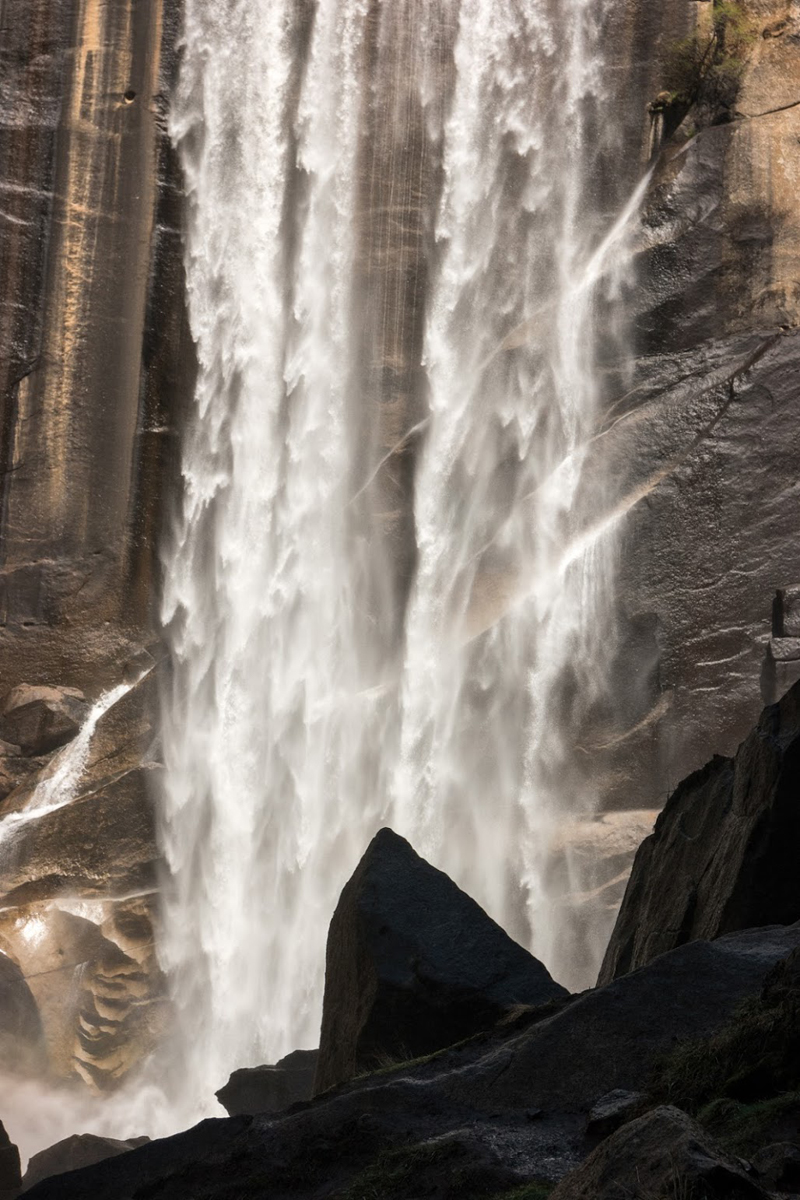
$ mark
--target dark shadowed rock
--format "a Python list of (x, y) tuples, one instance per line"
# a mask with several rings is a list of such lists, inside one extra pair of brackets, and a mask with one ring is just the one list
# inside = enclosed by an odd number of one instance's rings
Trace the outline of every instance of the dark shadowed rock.
[(590, 1111), (587, 1123), (587, 1134), (595, 1136), (605, 1137), (617, 1129), (634, 1115), (644, 1100), (644, 1093), (620, 1089), (616, 1089), (599, 1098)]
[[(215, 1120), (75, 1173), (45, 1181), (30, 1191), (31, 1200), (219, 1200), (240, 1200), (246, 1196), (269, 1196), (271, 1200), (329, 1200), (332, 1196), (469, 1200), (499, 1195), (538, 1180), (554, 1184), (583, 1161), (596, 1139), (585, 1136), (586, 1118), (592, 1106), (612, 1088), (638, 1089), (649, 1076), (655, 1059), (681, 1039), (719, 1030), (742, 999), (758, 994), (772, 968), (800, 944), (800, 927), (748, 931), (709, 943), (694, 942), (599, 990), (562, 1005), (560, 1011), (534, 1010), (422, 1062), (361, 1077), (287, 1113)], [(682, 1127), (664, 1126), (674, 1149), (681, 1151)], [(650, 1200), (649, 1194), (634, 1191), (618, 1199)], [(619, 1138), (639, 1122), (633, 1120), (609, 1140)]]
[(800, 948), (793, 951), (770, 971), (765, 980), (762, 995), (764, 1002), (772, 1008), (788, 1001), (800, 1009)]
[(782, 1142), (766, 1146), (753, 1155), (752, 1164), (766, 1186), (784, 1192), (797, 1193), (800, 1189), (800, 1146), (789, 1142)]
[(19, 747), (25, 756), (44, 755), (64, 745), (76, 736), (89, 710), (89, 706), (82, 692), (75, 688), (34, 686), (22, 684), (13, 689), (5, 698), (0, 716), (0, 738)]
[(13, 1200), (18, 1194), (21, 1182), (20, 1156), (16, 1146), (12, 1144), (4, 1127), (0, 1122), (0, 1200)]
[(511, 1043), (500, 1045), (469, 1073), (441, 1081), (452, 1095), (474, 1095), (482, 1072), (483, 1103), (498, 1106), (537, 1105), (547, 1112), (555, 1109), (588, 1112), (605, 1094), (616, 1089), (635, 1091), (646, 1087), (656, 1060), (680, 1040), (704, 1037), (721, 1027), (744, 999), (758, 995), (770, 970), (800, 944), (800, 924), (741, 932), (710, 942), (696, 942), (680, 947), (607, 986), (584, 993), (553, 1015), (541, 1020)]
[(29, 1071), (41, 1066), (43, 1054), (41, 1021), (37, 1004), (19, 966), (0, 951), (0, 1071)]
[(233, 1072), (227, 1084), (215, 1094), (230, 1116), (277, 1112), (299, 1101), (309, 1100), (313, 1096), (318, 1057), (318, 1050), (296, 1050), (274, 1064), (242, 1069)]
[(631, 1122), (604, 1141), (581, 1166), (564, 1178), (552, 1194), (551, 1200), (628, 1200), (631, 1196), (641, 1200), (659, 1200), (663, 1197), (685, 1197), (689, 1200), (768, 1200), (768, 1194), (745, 1171), (739, 1162), (726, 1156), (698, 1123), (677, 1108), (666, 1106), (658, 1108)]
[(94, 1164), (127, 1152), (149, 1142), (147, 1137), (120, 1140), (89, 1134), (68, 1137), (32, 1156), (22, 1181), (24, 1191), (47, 1178)]
[(568, 995), (537, 960), (516, 943), (444, 874), (420, 858), (408, 843), (388, 828), (378, 832), (342, 893), (328, 935), (321, 1040), (316, 1086), (320, 1092), (384, 1061), (408, 1059), (433, 1052), (489, 1027), (516, 1005), (539, 1005)]
[(757, 727), (740, 747), (734, 759), (717, 757), (678, 786), (658, 819), (654, 832), (640, 847), (600, 975), (601, 984), (642, 965), (675, 946), (697, 938), (712, 938), (735, 930), (780, 922), (788, 924), (800, 918), (800, 871), (796, 868), (800, 837), (800, 682), (778, 704), (765, 708)]

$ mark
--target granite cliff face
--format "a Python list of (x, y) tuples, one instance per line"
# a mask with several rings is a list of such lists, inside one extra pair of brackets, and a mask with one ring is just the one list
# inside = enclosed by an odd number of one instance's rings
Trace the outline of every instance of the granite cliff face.
[[(180, 221), (180, 181), (165, 127), (181, 14), (175, 1), (143, 5), (131, 0), (29, 0), (0, 4), (0, 527), (0, 689), (3, 705), (18, 685), (64, 685), (91, 700), (139, 673), (143, 646), (152, 642), (159, 532), (168, 482), (174, 473), (178, 417), (192, 385), (192, 349), (185, 320)], [(121, 1078), (153, 1043), (161, 982), (153, 948), (154, 824), (150, 767), (141, 762), (153, 739), (154, 689), (141, 687), (101, 721), (88, 760), (77, 775), (70, 805), (23, 824), (0, 845), (0, 949), (28, 975), (43, 1027), (34, 1047), (39, 1069), (102, 1089)], [(37, 805), (36, 790), (59, 766), (57, 745), (17, 746), (7, 717), (0, 755), (3, 816)]]
[[(674, 781), (715, 752), (731, 754), (761, 709), (797, 676), (792, 638), (772, 626), (773, 593), (800, 580), (797, 463), (800, 459), (800, 205), (800, 24), (789, 0), (747, 0), (755, 31), (735, 101), (724, 123), (703, 125), (691, 108), (667, 140), (652, 103), (663, 89), (671, 47), (709, 17), (710, 0), (658, 7), (628, 0), (620, 25), (618, 68), (630, 77), (629, 104), (619, 116), (632, 185), (652, 149), (657, 153), (645, 203), (631, 306), (636, 357), (633, 382), (622, 386), (618, 362), (606, 362), (608, 410), (598, 442), (618, 484), (611, 504), (629, 515), (620, 566), (618, 623), (621, 633), (609, 734), (582, 747), (605, 782), (607, 808), (629, 811), (637, 839)], [(180, 0), (0, 0), (0, 532), (0, 703), (21, 683), (81, 689), (89, 702), (135, 673), (142, 646), (155, 647), (158, 543), (176, 473), (176, 447), (193, 384), (193, 351), (185, 319), (180, 180), (165, 126), (181, 19)], [(153, 677), (108, 711), (69, 808), (50, 814), (10, 851), (0, 846), (0, 947), (26, 974), (80, 968), (80, 1000), (66, 1008), (54, 983), (32, 985), (52, 1071), (105, 1087), (122, 1077), (159, 1034), (161, 982), (152, 948), (156, 859), (152, 799), (158, 768)], [(387, 456), (373, 484), (385, 495), (384, 535), (399, 576), (407, 579), (414, 557), (409, 505), (417, 443), (399, 438), (423, 413), (417, 370), (421, 324), (412, 300), (424, 278), (427, 237), (419, 205), (402, 214), (381, 165), (399, 159), (431, 190), (437, 186), (422, 116), (409, 100), (404, 144), (396, 147), (377, 121), (364, 156), (363, 376), (358, 394), (381, 393), (380, 450)], [(594, 892), (572, 897), (564, 870), (564, 904), (583, 908), (589, 941), (620, 901), (634, 844), (604, 817), (564, 839), (599, 859)], [(55, 751), (32, 757), (0, 744), (3, 816), (26, 808)], [(368, 49), (398, 70), (400, 44)], [(397, 319), (380, 324), (377, 315), (394, 297)]]
[(2, 7), (3, 28), (0, 181), (3, 220), (0, 224), (0, 356), (2, 520), (0, 676), (4, 682), (66, 682), (96, 690), (119, 668), (125, 645), (139, 642), (149, 623), (153, 600), (160, 500), (170, 470), (181, 399), (191, 387), (191, 347), (185, 330), (180, 239), (180, 185), (164, 125), (175, 64), (180, 5), (32, 0)]
[[(632, 647), (630, 734), (616, 745), (629, 753), (620, 790), (660, 802), (685, 771), (700, 767), (711, 752), (730, 754), (752, 725), (764, 701), (773, 702), (798, 675), (789, 650), (779, 664), (768, 651), (774, 593), (800, 579), (797, 466), (800, 449), (798, 411), (800, 216), (797, 200), (800, 124), (800, 27), (793, 5), (769, 1), (743, 6), (752, 28), (737, 96), (718, 124), (703, 127), (694, 108), (660, 150), (644, 208), (636, 290), (631, 300), (637, 356), (633, 388), (612, 409), (608, 438), (617, 440), (616, 459), (624, 481), (619, 504), (631, 506), (621, 558), (621, 604)], [(670, 45), (662, 38), (654, 46), (665, 63)], [(699, 21), (708, 20), (709, 4), (694, 5)]]

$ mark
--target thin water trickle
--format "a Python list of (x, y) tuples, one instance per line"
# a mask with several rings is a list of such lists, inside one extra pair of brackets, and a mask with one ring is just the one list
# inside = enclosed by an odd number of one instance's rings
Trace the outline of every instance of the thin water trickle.
[(175, 670), (162, 712), (168, 777), (160, 831), (172, 881), (165, 898), (162, 951), (179, 1017), (176, 1111), (184, 1122), (207, 1111), (230, 1071), (318, 1041), (326, 929), (340, 889), (378, 826), (388, 822), (453, 877), (566, 982), (588, 983), (602, 946), (583, 946), (548, 878), (548, 848), (558, 824), (596, 805), (592, 782), (575, 764), (575, 745), (602, 708), (613, 645), (613, 522), (592, 538), (605, 504), (602, 475), (585, 467), (603, 401), (597, 346), (624, 376), (618, 297), (626, 279), (628, 239), (642, 191), (615, 194), (604, 169), (617, 153), (603, 51), (614, 6), (594, 0), (443, 0), (432, 6), (413, 0), (187, 0), (184, 57), (170, 125), (184, 166), (188, 205), (186, 256), (190, 313), (200, 366), (195, 409), (183, 442), (183, 506), (164, 550), (163, 618)]
[(42, 818), (72, 803), (82, 778), (96, 727), (102, 716), (120, 700), (134, 685), (125, 683), (104, 692), (93, 705), (76, 737), (55, 754), (46, 771), (22, 809), (9, 813), (0, 819), (0, 847), (13, 841), (14, 834), (24, 825)]

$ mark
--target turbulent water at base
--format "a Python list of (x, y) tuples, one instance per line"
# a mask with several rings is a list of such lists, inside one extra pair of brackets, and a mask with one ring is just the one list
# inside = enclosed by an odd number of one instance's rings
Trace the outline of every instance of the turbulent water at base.
[(605, 373), (622, 379), (614, 303), (625, 274), (626, 197), (615, 173), (610, 75), (603, 62), (611, 0), (186, 0), (185, 56), (171, 123), (185, 171), (188, 200), (187, 266), (191, 322), (200, 358), (195, 410), (183, 445), (183, 504), (166, 550), (163, 617), (171, 642), (175, 676), (163, 709), (168, 775), (162, 833), (173, 882), (166, 898), (162, 954), (178, 1006), (184, 1094), (206, 1104), (231, 1071), (318, 1042), (326, 929), (340, 890), (377, 827), (388, 822), (459, 883), (567, 983), (590, 983), (599, 947), (572, 925), (562, 895), (582, 882), (554, 876), (548, 850), (563, 820), (591, 811), (596, 801), (579, 745), (605, 718), (607, 672), (613, 651), (613, 543), (590, 532), (604, 511), (602, 472), (587, 463), (602, 397), (597, 328), (601, 312)]

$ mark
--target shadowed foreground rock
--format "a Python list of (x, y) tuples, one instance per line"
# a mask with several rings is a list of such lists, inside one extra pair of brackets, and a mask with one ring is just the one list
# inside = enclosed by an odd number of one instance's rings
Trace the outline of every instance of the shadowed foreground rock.
[(326, 954), (326, 976), (316, 1091), (321, 1091), (391, 1059), (400, 1061), (431, 1053), (489, 1027), (518, 1004), (536, 1005), (567, 996), (565, 989), (553, 981), (546, 968), (506, 934), (480, 907), (445, 875), (420, 858), (408, 843), (389, 829), (383, 829), (375, 836), (341, 896), (330, 925)]
[(278, 1112), (297, 1102), (310, 1100), (313, 1094), (318, 1058), (318, 1050), (296, 1050), (274, 1064), (242, 1069), (233, 1072), (227, 1084), (215, 1094), (230, 1116)]
[(150, 1141), (147, 1137), (121, 1140), (83, 1133), (64, 1139), (33, 1156), (29, 1162), (22, 1182), (24, 1191), (47, 1178), (94, 1164), (127, 1152)]
[(794, 685), (780, 702), (765, 709), (755, 730), (742, 744), (733, 760), (719, 756), (679, 784), (657, 821), (655, 831), (640, 847), (600, 975), (600, 984), (645, 964), (673, 947), (697, 938), (713, 938), (732, 931), (773, 923), (790, 923), (800, 918), (800, 872), (796, 861), (800, 840), (800, 683)]
[(0, 1200), (12, 1200), (18, 1193), (21, 1181), (20, 1159), (17, 1147), (12, 1144), (1, 1122), (0, 1125)]
[(692, 1200), (768, 1200), (768, 1193), (749, 1177), (739, 1163), (723, 1154), (700, 1125), (677, 1108), (665, 1105), (626, 1125), (602, 1143), (579, 1168), (563, 1179), (552, 1195), (551, 1200), (629, 1200), (632, 1196), (642, 1200), (659, 1200), (663, 1197), (686, 1197)]
[(29, 1192), (32, 1200), (239, 1200), (249, 1196), (281, 1200), (357, 1200), (377, 1196), (384, 1200), (407, 1200), (423, 1196), (440, 1200), (484, 1200), (532, 1181), (559, 1182), (595, 1149), (596, 1139), (586, 1136), (586, 1118), (598, 1100), (614, 1088), (644, 1089), (656, 1062), (682, 1038), (703, 1037), (721, 1028), (742, 1000), (759, 994), (770, 971), (800, 945), (800, 926), (747, 931), (708, 943), (697, 942), (679, 948), (645, 968), (558, 1007), (545, 1006), (420, 1063), (364, 1077), (283, 1114), (207, 1121), (194, 1129), (65, 1176), (44, 1181)]

